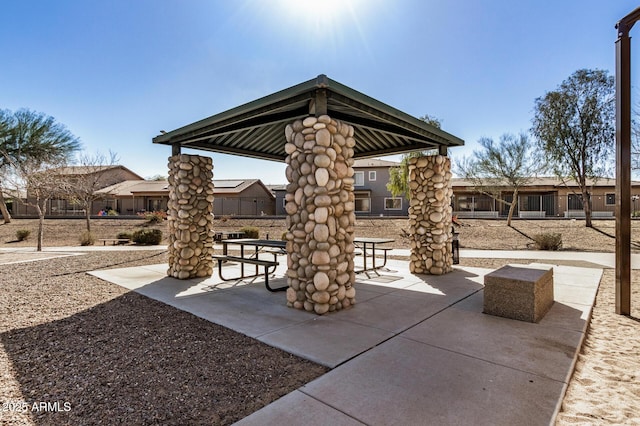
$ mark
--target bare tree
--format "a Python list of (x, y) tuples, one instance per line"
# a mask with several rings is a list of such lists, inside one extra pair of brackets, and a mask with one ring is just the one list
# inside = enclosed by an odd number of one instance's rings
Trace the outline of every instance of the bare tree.
[[(527, 134), (521, 133), (520, 135), (504, 134), (500, 137), (500, 142), (496, 145), (492, 138), (482, 138), (478, 141), (484, 150), (475, 151), (470, 158), (465, 157), (456, 164), (459, 173), (463, 178), (472, 182), (475, 191), (489, 196), (493, 199), (502, 204), (509, 206), (507, 225), (511, 227), (511, 221), (518, 202), (519, 189), (532, 181), (541, 170), (541, 162), (534, 159)], [(511, 191), (511, 200), (508, 200), (504, 193), (505, 187)]]
[(50, 199), (60, 197), (68, 191), (69, 182), (59, 174), (59, 169), (62, 165), (63, 160), (56, 158), (49, 161), (29, 159), (18, 163), (12, 162), (12, 172), (10, 180), (17, 193), (18, 192), (24, 191), (27, 195), (25, 202), (27, 205), (35, 208), (37, 212), (39, 220), (37, 240), (37, 251), (42, 251), (44, 234), (44, 222), (47, 211), (47, 206)]
[(631, 140), (632, 144), (631, 151), (631, 158), (632, 162), (631, 166), (632, 170), (636, 171), (640, 171), (640, 103), (636, 103), (634, 108), (633, 115), (631, 131)]
[(81, 168), (81, 173), (65, 176), (69, 183), (68, 187), (68, 191), (65, 195), (66, 199), (83, 209), (85, 213), (86, 226), (87, 232), (91, 233), (91, 220), (92, 206), (94, 202), (104, 198), (109, 194), (105, 192), (96, 192), (111, 183), (106, 180), (108, 173), (118, 161), (116, 153), (110, 152), (108, 157), (98, 152), (93, 155), (80, 155), (77, 167)]

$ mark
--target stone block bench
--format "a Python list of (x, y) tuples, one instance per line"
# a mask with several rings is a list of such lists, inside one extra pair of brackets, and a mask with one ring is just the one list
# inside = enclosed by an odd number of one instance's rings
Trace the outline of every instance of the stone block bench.
[(484, 276), (484, 313), (507, 318), (536, 323), (540, 321), (550, 309), (554, 302), (553, 277), (553, 269), (547, 266), (543, 269), (522, 265), (507, 265)]

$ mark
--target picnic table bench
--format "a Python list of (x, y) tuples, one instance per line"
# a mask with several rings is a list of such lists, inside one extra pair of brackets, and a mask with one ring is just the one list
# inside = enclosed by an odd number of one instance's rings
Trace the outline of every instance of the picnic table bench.
[[(265, 279), (265, 286), (270, 292), (286, 291), (288, 285), (283, 287), (273, 288), (269, 285), (269, 275), (274, 272), (278, 265), (277, 256), (282, 253), (286, 245), (285, 241), (271, 240), (247, 239), (223, 240), (223, 255), (214, 255), (213, 258), (217, 260), (219, 276), (223, 281), (238, 280), (260, 276), (259, 268), (264, 267), (263, 271)], [(240, 263), (240, 275), (236, 277), (225, 278), (223, 275), (222, 267), (225, 262), (235, 262)], [(240, 256), (233, 256), (228, 254), (228, 245), (240, 245)], [(276, 249), (267, 252), (273, 255), (273, 260), (261, 259), (257, 256), (266, 248)], [(245, 264), (255, 265), (256, 269), (254, 274), (246, 275), (244, 268)], [(245, 255), (245, 246), (255, 247), (255, 252)]]
[(218, 231), (214, 233), (214, 241), (220, 241), (228, 239), (240, 239), (244, 237), (245, 233), (246, 232), (240, 231)]
[(102, 242), (105, 247), (107, 242), (111, 242), (113, 246), (114, 245), (118, 244), (118, 245), (122, 244), (126, 244), (130, 242), (130, 239), (126, 238), (102, 238), (104, 239), (99, 239), (97, 240)]

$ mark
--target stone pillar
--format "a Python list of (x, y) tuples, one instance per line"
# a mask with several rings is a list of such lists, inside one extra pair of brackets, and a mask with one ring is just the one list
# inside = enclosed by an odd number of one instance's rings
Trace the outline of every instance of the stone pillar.
[(287, 163), (286, 175), (289, 182), (286, 195), (288, 272), (287, 306), (320, 314), (345, 308), (355, 303), (354, 243), (355, 207), (353, 189), (354, 182), (353, 157), (355, 144), (353, 126), (332, 119), (326, 114), (316, 118), (312, 116), (294, 122), (285, 128)]
[(409, 210), (409, 229), (411, 249), (410, 271), (417, 274), (426, 273), (436, 275), (446, 274), (453, 270), (451, 221), (452, 217), (451, 198), (453, 193), (451, 183), (451, 165), (449, 157), (438, 155), (414, 158), (409, 161), (409, 170), (410, 180), (409, 185), (411, 194)]
[(168, 275), (180, 279), (211, 276), (213, 271), (213, 189), (213, 164), (211, 158), (194, 155), (181, 154), (169, 157), (169, 191), (168, 214), (169, 243), (168, 247), (169, 255), (169, 264)]

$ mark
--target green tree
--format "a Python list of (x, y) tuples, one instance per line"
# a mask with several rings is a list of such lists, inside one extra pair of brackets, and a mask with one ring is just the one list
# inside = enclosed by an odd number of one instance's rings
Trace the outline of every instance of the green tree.
[[(472, 182), (473, 186), (476, 191), (489, 196), (500, 203), (509, 206), (507, 225), (511, 226), (512, 217), (518, 202), (518, 194), (521, 187), (527, 185), (540, 172), (542, 163), (535, 158), (527, 135), (523, 133), (517, 136), (512, 134), (503, 134), (497, 144), (490, 138), (482, 138), (478, 141), (483, 149), (478, 151), (474, 151), (470, 158), (466, 157), (456, 164), (461, 177)], [(504, 188), (509, 188), (511, 193), (509, 198), (505, 196)]]
[[(390, 174), (389, 181), (386, 186), (393, 196), (397, 197), (404, 194), (408, 200), (410, 196), (409, 185), (409, 161), (411, 158), (415, 158), (431, 154), (431, 150), (422, 150), (418, 151), (414, 151), (403, 155), (399, 166), (390, 168), (389, 172)], [(425, 115), (419, 118), (419, 119), (437, 128), (441, 128), (441, 121), (435, 117), (429, 115)]]
[(592, 228), (590, 195), (586, 180), (599, 178), (608, 174), (615, 143), (615, 91), (614, 78), (605, 71), (583, 69), (575, 72), (559, 86), (557, 90), (546, 93), (543, 97), (536, 99), (532, 131), (540, 147), (546, 154), (547, 160), (558, 177), (572, 179), (577, 183), (580, 189), (586, 219), (585, 225)]
[[(52, 164), (67, 160), (80, 146), (79, 140), (63, 125), (56, 122), (53, 117), (26, 109), (21, 109), (12, 114), (8, 111), (0, 112), (0, 172), (6, 172), (7, 168), (18, 166), (27, 161), (31, 162), (30, 168), (38, 168), (33, 165), (39, 162)], [(0, 179), (0, 210), (3, 215), (5, 223), (9, 223), (11, 218), (6, 208), (5, 200), (2, 196), (2, 183)]]

